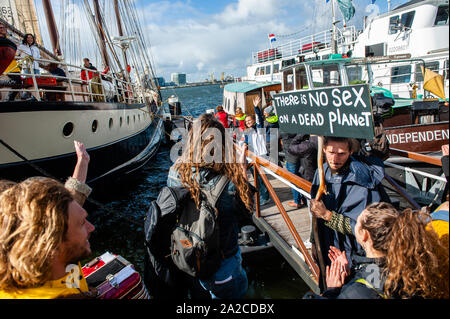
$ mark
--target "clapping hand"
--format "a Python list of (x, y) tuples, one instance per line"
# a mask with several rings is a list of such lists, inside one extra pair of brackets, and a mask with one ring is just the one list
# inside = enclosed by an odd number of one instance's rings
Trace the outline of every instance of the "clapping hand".
[(330, 246), (330, 249), (328, 255), (329, 259), (333, 262), (335, 262), (339, 264), (340, 268), (344, 271), (345, 271), (346, 276), (350, 275), (350, 270), (348, 261), (345, 252), (340, 250), (333, 246)]
[(341, 267), (337, 261), (336, 260), (331, 263), (331, 266), (326, 266), (326, 283), (328, 288), (339, 288), (343, 286), (344, 284), (345, 278), (346, 276), (345, 271), (342, 270)]

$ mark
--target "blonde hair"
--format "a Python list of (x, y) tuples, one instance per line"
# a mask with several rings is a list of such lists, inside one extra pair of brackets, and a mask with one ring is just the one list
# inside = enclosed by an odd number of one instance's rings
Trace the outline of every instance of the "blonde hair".
[[(252, 201), (250, 188), (240, 166), (237, 162), (236, 155), (232, 146), (232, 140), (228, 141), (231, 145), (225, 146), (227, 137), (223, 125), (210, 114), (202, 114), (198, 119), (201, 123), (200, 132), (193, 132), (198, 127), (194, 124), (188, 133), (187, 146), (182, 155), (175, 164), (175, 168), (178, 172), (182, 183), (191, 193), (193, 199), (198, 207), (200, 203), (200, 195), (201, 193), (199, 181), (199, 173), (200, 169), (208, 169), (217, 173), (228, 177), (236, 187), (238, 194), (248, 210), (252, 210)], [(216, 136), (209, 136), (205, 137), (208, 129), (217, 129), (221, 134), (219, 142)], [(215, 159), (209, 162), (204, 161), (206, 157), (218, 154), (213, 154), (217, 149), (221, 155), (217, 162)], [(213, 143), (220, 142), (215, 145)], [(197, 145), (201, 147), (194, 147)], [(211, 146), (218, 146), (217, 148)]]
[(386, 255), (386, 270), (385, 293), (389, 296), (408, 298), (416, 296), (424, 298), (449, 298), (449, 284), (448, 280), (449, 264), (449, 252), (441, 243), (435, 232), (426, 230), (426, 222), (431, 219), (429, 214), (406, 209), (400, 214), (392, 205), (385, 203), (373, 203), (366, 208), (361, 221), (361, 226), (368, 231), (373, 242), (373, 247)]
[(68, 226), (68, 208), (73, 199), (69, 191), (59, 182), (49, 178), (39, 177), (33, 177), (11, 187), (0, 194), (0, 290), (14, 290), (22, 288), (28, 288), (39, 287), (51, 278), (51, 264), (59, 247), (65, 238)]

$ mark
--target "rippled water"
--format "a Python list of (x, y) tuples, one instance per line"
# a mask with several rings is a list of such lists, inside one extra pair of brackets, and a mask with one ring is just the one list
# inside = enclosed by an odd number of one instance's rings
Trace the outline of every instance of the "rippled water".
[[(146, 212), (152, 200), (156, 199), (160, 189), (165, 186), (168, 170), (172, 164), (170, 160), (170, 150), (163, 145), (156, 156), (142, 169), (136, 174), (120, 183), (120, 187), (97, 199), (106, 205), (102, 210), (95, 207), (89, 208), (90, 218), (96, 228), (90, 239), (93, 255), (97, 256), (107, 251), (121, 255), (133, 263), (141, 274), (143, 269), (144, 246), (143, 223)], [(291, 267), (275, 250), (258, 253), (260, 254), (249, 257), (244, 257), (243, 263), (249, 279), (249, 288), (246, 298), (264, 298), (268, 299), (295, 298), (301, 298), (309, 289)], [(173, 89), (161, 91), (165, 100), (171, 95), (177, 95), (182, 105), (183, 114), (197, 117), (207, 109), (214, 108), (222, 103), (222, 97), (223, 89), (218, 85), (201, 87)]]

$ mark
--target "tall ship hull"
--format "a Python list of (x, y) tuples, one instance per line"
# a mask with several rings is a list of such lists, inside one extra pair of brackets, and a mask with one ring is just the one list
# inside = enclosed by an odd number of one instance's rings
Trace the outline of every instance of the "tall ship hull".
[[(108, 15), (98, 0), (79, 2), (89, 14), (87, 18), (93, 32), (92, 44), (97, 43), (102, 66), (101, 71), (94, 67), (88, 58), (84, 58), (82, 67), (78, 58), (70, 54), (72, 45), (84, 47), (67, 33), (63, 34), (64, 41), (60, 41), (50, 1), (42, 1), (44, 8), (53, 50), (48, 50), (39, 43), (41, 37), (24, 36), (31, 29), (23, 28), (16, 16), (20, 16), (28, 1), (14, 1), (10, 16), (1, 16), (0, 21), (7, 29), (7, 33), (1, 34), (2, 40), (0, 44), (11, 47), (17, 46), (14, 58), (8, 67), (0, 71), (0, 179), (19, 181), (31, 176), (44, 176), (53, 177), (63, 181), (72, 174), (77, 160), (73, 141), (82, 142), (90, 156), (87, 183), (98, 183), (110, 177), (131, 173), (145, 165), (157, 152), (163, 138), (164, 128), (162, 117), (163, 105), (159, 89), (153, 80), (155, 76), (143, 32), (135, 32), (131, 35), (125, 34), (123, 30), (141, 30), (140, 22), (136, 19), (131, 20), (121, 15), (136, 14), (122, 9), (129, 5), (127, 1), (114, 1), (114, 12), (119, 36), (113, 37), (106, 31), (110, 28), (115, 30), (116, 26), (106, 26), (102, 17)], [(61, 56), (64, 51), (68, 52), (66, 57)], [(66, 19), (62, 19), (61, 24), (67, 23)], [(34, 11), (33, 6), (28, 9)], [(17, 14), (13, 9), (17, 7)]]
[(147, 163), (150, 158), (155, 155), (163, 137), (163, 122), (161, 118), (149, 112), (149, 108), (145, 105), (136, 105), (132, 108), (123, 104), (103, 103), (50, 103), (30, 102), (20, 103), (13, 102), (2, 104), (0, 111), (1, 144), (0, 149), (0, 178), (15, 180), (21, 180), (29, 176), (40, 175), (47, 175), (62, 179), (71, 175), (76, 161), (76, 156), (73, 145), (73, 140), (84, 141), (91, 158), (87, 178), (88, 182), (98, 181), (105, 177), (132, 172)]

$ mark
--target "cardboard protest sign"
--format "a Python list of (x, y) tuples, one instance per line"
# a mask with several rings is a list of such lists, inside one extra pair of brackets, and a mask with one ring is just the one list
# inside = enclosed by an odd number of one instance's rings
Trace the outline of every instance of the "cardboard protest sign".
[(299, 134), (311, 134), (323, 136), (331, 136), (374, 139), (374, 126), (371, 101), (369, 89), (367, 84), (362, 85), (343, 86), (283, 93), (274, 95), (274, 104), (279, 120), (280, 132)]

